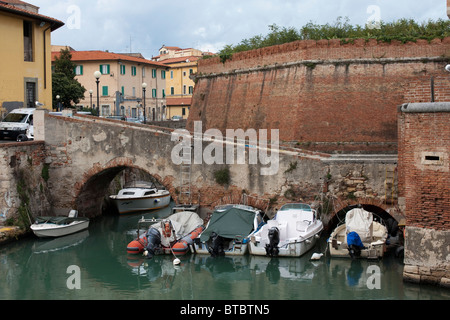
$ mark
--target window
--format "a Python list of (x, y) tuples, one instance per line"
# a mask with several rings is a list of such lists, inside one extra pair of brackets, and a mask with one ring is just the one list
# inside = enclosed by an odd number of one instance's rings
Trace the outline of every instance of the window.
[(173, 95), (174, 95), (174, 87), (171, 87), (170, 90), (171, 90), (170, 94)]
[(185, 84), (183, 87), (183, 94), (186, 94), (186, 88), (187, 88)]
[(165, 93), (165, 89), (162, 89), (162, 97), (165, 98), (166, 97)]
[(136, 97), (136, 88), (134, 87), (132, 87), (132, 96), (135, 97)]
[(142, 67), (142, 77), (145, 77), (145, 67)]
[(74, 70), (76, 75), (78, 76), (83, 75), (83, 67), (82, 65), (78, 65), (74, 68), (76, 69)]
[(24, 47), (24, 61), (27, 61), (32, 62), (33, 60), (33, 38), (32, 36), (33, 32), (32, 23), (28, 21), (24, 21), (23, 24)]
[(105, 74), (110, 74), (110, 65), (108, 64), (102, 64), (104, 65), (100, 65), (100, 70), (98, 71), (102, 72), (100, 73), (104, 75)]
[(193, 69), (189, 69), (189, 74), (192, 75), (193, 73)]
[(156, 78), (156, 69), (152, 69), (152, 78)]
[(161, 70), (161, 78), (164, 79), (166, 78), (166, 74), (165, 70)]
[(152, 89), (152, 98), (156, 98), (157, 96), (157, 90), (156, 89)]
[(126, 73), (126, 66), (124, 65), (120, 65), (120, 73), (121, 75), (125, 75)]
[(193, 94), (193, 86), (189, 86), (189, 94)]
[(124, 86), (121, 87), (121, 93), (123, 97), (125, 94)]
[(131, 72), (132, 76), (136, 76), (137, 72), (137, 68), (134, 66), (131, 67)]
[(102, 96), (108, 96), (108, 86), (103, 86), (102, 89)]
[(173, 71), (174, 70), (170, 71), (170, 78), (173, 79), (174, 75)]
[(36, 107), (35, 102), (37, 100), (36, 89), (36, 82), (26, 82), (26, 108), (34, 108)]

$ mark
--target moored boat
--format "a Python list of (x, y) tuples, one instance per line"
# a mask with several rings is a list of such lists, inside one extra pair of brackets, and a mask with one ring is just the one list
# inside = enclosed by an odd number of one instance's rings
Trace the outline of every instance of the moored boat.
[(328, 240), (328, 247), (331, 257), (344, 257), (357, 258), (378, 259), (383, 257), (384, 255), (388, 233), (387, 227), (380, 222), (375, 221), (372, 213), (361, 208), (355, 208), (346, 213), (345, 223), (337, 226), (331, 234)]
[(263, 217), (261, 211), (250, 206), (235, 204), (220, 206), (216, 207), (206, 228), (198, 238), (194, 240), (194, 249), (197, 254), (209, 254), (213, 256), (227, 255), (243, 255), (247, 253), (248, 249), (248, 235), (255, 230), (261, 227), (264, 223)]
[(122, 214), (152, 210), (163, 208), (168, 206), (170, 202), (170, 192), (164, 189), (159, 189), (153, 184), (145, 182), (134, 182), (133, 185), (127, 186), (119, 191), (117, 195), (112, 195), (109, 197), (116, 207), (119, 213)]
[(323, 230), (323, 224), (321, 220), (317, 218), (316, 211), (306, 204), (302, 203), (290, 203), (281, 207), (273, 219), (269, 220), (263, 227), (250, 235), (250, 254), (255, 255), (279, 256), (300, 257), (312, 248), (320, 237), (320, 235)]
[[(127, 252), (130, 254), (136, 254), (145, 253), (148, 258), (161, 254), (167, 254), (182, 255), (188, 252), (192, 243), (194, 238), (204, 229), (203, 221), (196, 212), (190, 211), (182, 211), (173, 214), (164, 219), (140, 219), (138, 223), (138, 235), (136, 239), (130, 242), (127, 246)], [(150, 225), (144, 234), (139, 235), (139, 231), (143, 225)]]
[(41, 237), (60, 237), (68, 235), (87, 229), (89, 225), (89, 219), (84, 217), (78, 217), (78, 212), (75, 210), (71, 210), (68, 216), (59, 216), (55, 217), (50, 216), (46, 217), (45, 216), (36, 218), (35, 223), (30, 226), (31, 229), (36, 236)]

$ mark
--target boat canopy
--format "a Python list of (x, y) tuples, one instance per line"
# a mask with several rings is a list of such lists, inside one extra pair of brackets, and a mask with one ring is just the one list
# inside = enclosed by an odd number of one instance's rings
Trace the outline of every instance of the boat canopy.
[(372, 238), (373, 227), (373, 217), (372, 213), (365, 210), (361, 208), (356, 208), (347, 212), (345, 220), (346, 225), (347, 233), (356, 232), (360, 237), (363, 242), (368, 241)]
[(250, 234), (254, 227), (254, 220), (257, 210), (250, 210), (237, 206), (230, 205), (224, 207), (216, 208), (207, 227), (200, 237), (200, 241), (204, 242), (208, 241), (213, 232), (222, 237), (231, 239), (240, 238), (244, 238)]

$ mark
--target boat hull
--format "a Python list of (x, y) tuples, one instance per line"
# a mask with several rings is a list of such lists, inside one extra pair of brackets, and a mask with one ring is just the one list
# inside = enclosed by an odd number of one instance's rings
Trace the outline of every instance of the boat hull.
[[(230, 244), (229, 248), (224, 250), (224, 255), (227, 256), (240, 256), (245, 255), (248, 251), (248, 243), (238, 243), (240, 244), (233, 243), (235, 244)], [(208, 244), (204, 242), (198, 242), (200, 243), (195, 243), (194, 246), (195, 253), (199, 254), (203, 254), (210, 255), (210, 253), (208, 249)]]
[[(327, 242), (328, 249), (331, 257), (344, 258), (351, 258), (346, 240), (346, 225), (344, 224), (337, 227), (332, 233), (329, 238)], [(383, 232), (383, 236), (377, 238), (373, 241), (369, 243), (365, 243), (365, 249), (361, 249), (360, 254), (357, 258), (370, 259), (381, 259), (384, 255), (385, 250), (386, 252), (386, 242), (385, 244), (386, 237)], [(379, 229), (381, 229), (381, 224), (374, 222), (375, 226)]]
[[(306, 239), (299, 240), (295, 241), (292, 241), (288, 243), (278, 247), (278, 252), (277, 256), (284, 257), (299, 257), (303, 255), (314, 247), (317, 241), (320, 237), (320, 232)], [(250, 254), (260, 256), (266, 256), (267, 254), (264, 243), (258, 242), (251, 238), (249, 249)]]
[(75, 233), (87, 229), (89, 225), (89, 220), (84, 220), (80, 221), (76, 221), (66, 225), (45, 224), (34, 224), (30, 227), (34, 234), (39, 237), (59, 237), (64, 236)]
[(146, 197), (134, 198), (119, 198), (115, 196), (110, 196), (110, 198), (116, 207), (120, 214), (124, 214), (138, 212), (143, 211), (154, 210), (166, 207), (170, 204), (170, 195), (167, 191), (167, 194), (159, 195), (154, 195)]

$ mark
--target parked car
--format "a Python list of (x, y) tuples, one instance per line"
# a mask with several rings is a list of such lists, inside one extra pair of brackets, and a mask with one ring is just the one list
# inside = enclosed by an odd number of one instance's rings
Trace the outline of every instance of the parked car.
[(174, 121), (178, 121), (183, 120), (183, 117), (181, 116), (172, 116), (171, 120)]

